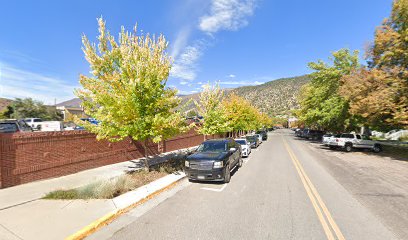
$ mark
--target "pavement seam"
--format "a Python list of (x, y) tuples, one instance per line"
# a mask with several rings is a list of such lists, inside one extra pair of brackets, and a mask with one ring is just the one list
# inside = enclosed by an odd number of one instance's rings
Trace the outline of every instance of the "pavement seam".
[(0, 211), (8, 209), (19, 206), (29, 203), (36, 201), (41, 199), (42, 198), (38, 198), (31, 200), (22, 202), (20, 203), (9, 206), (2, 208), (0, 208)]
[(10, 233), (14, 236), (22, 240), (24, 239), (22, 238), (6, 227), (2, 224), (0, 222), (0, 226)]

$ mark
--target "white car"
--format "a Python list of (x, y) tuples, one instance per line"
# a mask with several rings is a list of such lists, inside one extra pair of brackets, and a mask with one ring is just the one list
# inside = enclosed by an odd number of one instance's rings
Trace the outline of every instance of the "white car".
[(38, 130), (39, 128), (39, 127), (43, 121), (41, 120), (43, 119), (37, 118), (28, 118), (24, 119), (24, 121), (25, 122), (34, 130)]
[(334, 149), (338, 147), (339, 146), (338, 142), (339, 142), (338, 138), (342, 135), (340, 134), (335, 134), (333, 135), (327, 139), (327, 143), (324, 145), (331, 147), (329, 148)]
[(236, 142), (241, 145), (241, 151), (242, 149), (241, 153), (243, 157), (248, 157), (251, 152), (251, 149), (250, 142), (249, 142), (245, 139), (235, 139), (235, 143)]
[(262, 140), (262, 135), (260, 134), (254, 134), (254, 136), (256, 136), (259, 140), (260, 145), (263, 141)]
[(333, 136), (333, 134), (325, 134), (324, 136), (323, 134), (322, 140), (322, 144), (326, 146), (329, 146), (330, 140)]
[(370, 139), (370, 137), (353, 133), (343, 133), (338, 137), (334, 138), (337, 144), (335, 145), (330, 145), (331, 148), (339, 148), (343, 149), (347, 152), (349, 152), (353, 150), (354, 149), (369, 149), (377, 153), (381, 151), (382, 151), (382, 146), (377, 142)]

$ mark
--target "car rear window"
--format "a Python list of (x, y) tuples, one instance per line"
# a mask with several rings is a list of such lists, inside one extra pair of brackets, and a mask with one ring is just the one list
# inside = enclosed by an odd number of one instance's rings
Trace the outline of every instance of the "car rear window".
[(18, 130), (17, 125), (14, 123), (0, 123), (0, 133), (6, 133), (17, 132)]
[(354, 135), (352, 134), (343, 134), (342, 133), (341, 138), (354, 138)]

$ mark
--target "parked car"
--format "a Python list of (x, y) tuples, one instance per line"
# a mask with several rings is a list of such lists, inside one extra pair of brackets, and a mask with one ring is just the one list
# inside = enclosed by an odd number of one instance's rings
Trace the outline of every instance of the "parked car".
[(80, 118), (81, 121), (86, 121), (92, 124), (97, 125), (100, 123), (99, 121), (93, 118)]
[(325, 132), (324, 131), (308, 129), (304, 134), (304, 136), (303, 137), (307, 139), (317, 140), (321, 140)]
[(235, 139), (236, 142), (241, 145), (241, 152), (243, 157), (248, 157), (251, 152), (251, 145), (249, 141), (246, 140), (248, 139), (239, 138), (241, 139)]
[(64, 129), (63, 122), (61, 121), (43, 121), (45, 122), (41, 122), (38, 126), (37, 129), (41, 131), (63, 131)]
[(41, 118), (27, 118), (23, 120), (34, 130), (38, 130), (41, 123), (43, 122)]
[(200, 144), (195, 153), (188, 156), (185, 162), (185, 170), (186, 174), (190, 180), (217, 181), (229, 182), (231, 177), (231, 171), (237, 167), (241, 167), (243, 163), (241, 155), (241, 146), (232, 139), (226, 138), (228, 139), (220, 139), (208, 140)]
[(322, 144), (326, 146), (329, 146), (329, 142), (332, 136), (335, 136), (332, 134), (324, 134), (322, 137)]
[(260, 145), (259, 138), (253, 135), (248, 135), (247, 137), (246, 135), (246, 139), (249, 143), (250, 142), (251, 149), (252, 148), (256, 148)]
[(301, 136), (301, 138), (305, 138), (307, 134), (309, 131), (309, 130), (307, 127), (305, 130), (304, 128), (301, 132), (300, 138)]
[(373, 151), (378, 153), (378, 152), (382, 151), (382, 146), (378, 142), (371, 140), (369, 136), (356, 134), (352, 133), (344, 133), (337, 137), (333, 140), (337, 143), (335, 144), (330, 144), (331, 149), (332, 148), (340, 148), (348, 152), (352, 151), (354, 149), (369, 149)]
[(263, 142), (262, 137), (260, 134), (254, 134), (254, 136), (258, 138), (260, 144)]
[(295, 129), (295, 135), (296, 137), (300, 137), (301, 136), (301, 132), (304, 130), (300, 128), (296, 128), (298, 129)]
[(326, 146), (328, 146), (332, 149), (334, 149), (338, 147), (338, 141), (337, 139), (342, 135), (340, 134), (334, 134), (330, 137), (328, 137)]
[(24, 120), (8, 119), (3, 119), (5, 120), (0, 120), (0, 133), (6, 133), (25, 132), (31, 132), (32, 130), (32, 129)]
[(257, 134), (260, 134), (262, 137), (262, 141), (266, 141), (268, 138), (267, 131), (261, 130), (263, 131), (258, 131)]

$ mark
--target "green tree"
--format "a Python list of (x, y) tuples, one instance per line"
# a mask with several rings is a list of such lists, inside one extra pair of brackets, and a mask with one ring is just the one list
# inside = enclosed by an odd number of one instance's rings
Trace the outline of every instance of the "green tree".
[(0, 119), (7, 119), (11, 118), (13, 113), (14, 113), (14, 110), (12, 106), (10, 105), (8, 105), (5, 110), (3, 110), (0, 114)]
[(76, 122), (84, 126), (90, 131), (96, 134), (98, 139), (106, 139), (110, 141), (118, 141), (128, 137), (134, 141), (142, 141), (145, 151), (145, 169), (149, 170), (147, 142), (150, 138), (156, 143), (188, 129), (181, 113), (175, 110), (181, 100), (176, 96), (177, 90), (166, 87), (168, 77), (171, 66), (171, 60), (166, 51), (168, 43), (161, 34), (158, 38), (148, 35), (137, 35), (136, 26), (133, 32), (126, 32), (123, 26), (117, 42), (107, 30), (103, 19), (99, 17), (98, 22), (99, 28), (98, 45), (92, 44), (84, 34), (82, 39), (85, 58), (89, 62), (92, 76), (80, 75), (80, 82), (84, 89), (78, 89), (74, 92), (83, 102), (83, 107), (86, 114), (100, 121), (99, 126), (80, 122), (77, 118)]
[(55, 120), (60, 121), (62, 118), (62, 114), (57, 111), (55, 107), (51, 106), (45, 106), (42, 102), (34, 100), (31, 98), (26, 98), (22, 99), (17, 97), (13, 102), (3, 114), (6, 117), (19, 119), (28, 118), (40, 118), (44, 120)]
[(354, 123), (354, 118), (349, 113), (349, 102), (339, 94), (339, 89), (342, 83), (341, 80), (342, 76), (349, 74), (360, 66), (357, 51), (351, 52), (347, 49), (342, 49), (333, 53), (333, 58), (330, 58), (333, 64), (327, 64), (320, 60), (316, 62), (309, 63), (309, 67), (315, 71), (309, 75), (311, 81), (303, 87), (300, 96), (300, 109), (298, 112), (300, 120), (309, 126), (326, 129), (326, 130), (339, 131), (353, 127)]
[(194, 117), (198, 116), (198, 114), (195, 110), (191, 110), (186, 113), (186, 117)]
[(221, 103), (224, 94), (223, 90), (220, 89), (218, 84), (211, 86), (208, 83), (204, 88), (200, 95), (199, 101), (194, 101), (198, 112), (203, 117), (203, 121), (198, 127), (198, 132), (204, 135), (207, 135), (223, 133), (231, 131), (232, 129), (230, 125), (232, 123), (228, 119), (224, 108)]

